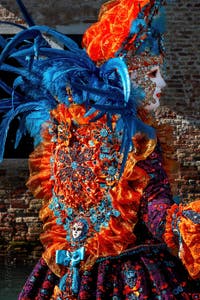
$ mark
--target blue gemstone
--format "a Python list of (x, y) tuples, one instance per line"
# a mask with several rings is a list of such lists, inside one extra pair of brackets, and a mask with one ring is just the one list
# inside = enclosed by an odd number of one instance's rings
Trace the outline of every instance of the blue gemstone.
[(54, 216), (59, 217), (60, 216), (60, 212), (58, 211), (54, 211)]
[(69, 216), (73, 214), (73, 209), (71, 207), (67, 208), (68, 217)]
[(56, 222), (58, 225), (62, 225), (63, 223), (61, 218), (58, 218), (56, 221)]
[(119, 217), (120, 213), (118, 210), (113, 209), (113, 211), (112, 212), (115, 217)]
[(76, 162), (72, 162), (71, 165), (72, 169), (76, 169), (77, 167), (77, 163)]
[(102, 130), (101, 128), (100, 135), (103, 137), (107, 137), (108, 136), (108, 132), (107, 129), (103, 128)]
[(103, 226), (106, 227), (108, 227), (109, 223), (108, 225), (108, 222), (103, 222)]
[(89, 144), (92, 148), (94, 146), (94, 142), (91, 140), (90, 139)]
[(116, 169), (115, 168), (111, 166), (111, 167), (108, 168), (108, 174), (111, 175), (115, 175), (116, 171)]
[(96, 223), (97, 219), (97, 216), (96, 215), (92, 215), (90, 218), (92, 223), (94, 223), (92, 224)]

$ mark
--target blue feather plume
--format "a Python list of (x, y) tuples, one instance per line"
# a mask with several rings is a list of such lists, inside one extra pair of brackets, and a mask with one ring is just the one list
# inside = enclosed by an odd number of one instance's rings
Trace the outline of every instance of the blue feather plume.
[(0, 34), (0, 48), (1, 48), (5, 47), (6, 43), (6, 41)]
[(34, 26), (35, 24), (32, 18), (28, 12), (22, 0), (16, 0), (17, 3), (23, 15), (25, 22), (30, 26)]
[[(85, 50), (80, 48), (74, 41), (60, 33), (46, 26), (32, 26), (18, 33), (6, 44), (2, 41), (4, 48), (0, 57), (0, 70), (4, 72), (15, 74), (12, 87), (0, 81), (0, 87), (11, 96), (0, 101), (0, 111), (5, 113), (4, 117), (0, 126), (0, 160), (2, 160), (6, 139), (10, 124), (15, 117), (18, 117), (19, 125), (16, 135), (15, 147), (17, 147), (23, 135), (28, 132), (34, 141), (34, 146), (37, 146), (41, 141), (41, 125), (49, 119), (51, 110), (55, 108), (59, 103), (63, 103), (68, 106), (69, 105), (66, 87), (71, 89), (74, 103), (80, 104), (84, 104), (88, 109), (86, 116), (90, 115), (97, 111), (96, 117), (90, 121), (93, 122), (105, 115), (106, 115), (108, 126), (111, 126), (112, 115), (117, 115), (118, 119), (116, 131), (122, 132), (122, 139), (121, 152), (123, 153), (122, 172), (129, 152), (132, 147), (132, 138), (135, 133), (139, 131), (147, 133), (150, 137), (154, 136), (153, 129), (143, 123), (137, 116), (137, 108), (138, 104), (144, 96), (143, 91), (131, 85), (130, 79), (127, 67), (123, 57), (114, 58), (109, 60), (99, 67), (89, 58)], [(51, 47), (49, 43), (44, 39), (45, 35), (62, 44), (66, 49), (56, 49)], [(132, 25), (132, 31), (138, 31), (140, 27), (144, 25), (140, 20)], [(18, 65), (14, 66), (9, 62), (9, 58), (15, 59)], [(29, 27), (31, 24), (31, 20), (29, 20)]]

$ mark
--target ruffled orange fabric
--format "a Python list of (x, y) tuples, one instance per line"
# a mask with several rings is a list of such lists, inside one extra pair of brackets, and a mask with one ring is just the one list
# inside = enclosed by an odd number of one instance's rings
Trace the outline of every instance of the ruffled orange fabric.
[[(52, 140), (51, 130), (52, 130), (51, 121), (44, 126), (42, 134), (43, 141), (39, 147), (38, 146), (29, 159), (30, 169), (30, 177), (28, 181), (28, 185), (35, 197), (45, 199), (44, 204), (40, 212), (40, 217), (44, 224), (44, 233), (41, 234), (41, 241), (44, 247), (43, 257), (49, 266), (56, 275), (61, 276), (64, 274), (64, 268), (55, 263), (55, 251), (63, 249), (74, 251), (70, 247), (69, 243), (66, 239), (66, 232), (63, 227), (57, 224), (55, 216), (48, 206), (52, 198), (53, 181), (51, 178), (51, 158), (56, 145), (63, 142), (68, 146), (73, 133), (70, 131), (72, 119), (78, 124), (81, 132), (81, 128), (89, 130), (91, 135), (95, 132), (95, 123), (90, 123), (88, 118), (84, 118), (85, 110), (83, 106), (77, 105), (71, 105), (69, 109), (61, 103), (56, 109), (51, 112), (51, 117), (57, 122), (56, 129), (58, 131), (62, 122), (67, 131), (67, 135), (68, 139), (62, 139), (62, 130), (56, 141)], [(92, 237), (88, 238), (85, 244), (86, 254), (86, 260), (83, 264), (83, 269), (88, 269), (93, 265), (97, 258), (113, 255), (117, 255), (134, 245), (136, 237), (132, 232), (137, 221), (137, 214), (143, 190), (148, 182), (149, 178), (145, 171), (134, 165), (140, 160), (144, 159), (155, 149), (156, 141), (152, 140), (145, 140), (142, 143), (138, 134), (133, 141), (137, 149), (136, 153), (130, 153), (123, 175), (117, 185), (109, 191), (112, 199), (113, 207), (121, 213), (118, 218), (111, 216), (108, 227), (102, 228), (100, 232), (96, 232)], [(99, 172), (95, 173), (100, 176), (102, 182), (103, 178)], [(86, 144), (88, 139), (83, 134)], [(101, 121), (101, 126), (103, 126), (105, 120)]]
[[(148, 184), (149, 178), (145, 171), (138, 167), (129, 165), (118, 185), (112, 189), (111, 188), (110, 194), (112, 199), (113, 207), (120, 212), (120, 217), (117, 218), (111, 217), (108, 228), (103, 229), (92, 238), (88, 239), (86, 247), (87, 247), (88, 259), (84, 264), (83, 269), (87, 269), (91, 267), (97, 258), (102, 257), (119, 255), (121, 253), (134, 245), (136, 238), (133, 231), (138, 219), (137, 214), (140, 203), (140, 201), (144, 187)], [(131, 169), (130, 171), (129, 166)]]
[[(168, 214), (166, 220), (166, 230), (164, 235), (164, 239), (170, 249), (176, 250), (177, 248), (179, 257), (182, 261), (188, 271), (188, 272), (193, 279), (199, 279), (200, 277), (200, 223), (193, 220), (187, 216), (182, 213), (186, 212), (191, 211), (195, 213), (198, 219), (200, 215), (200, 199), (190, 203), (186, 206), (180, 205), (179, 206), (175, 204), (168, 210)], [(177, 228), (177, 234), (174, 232), (173, 228)]]
[(40, 218), (43, 222), (44, 226), (43, 227), (43, 232), (40, 236), (40, 238), (41, 242), (44, 247), (44, 251), (42, 255), (42, 256), (48, 265), (51, 269), (56, 275), (62, 277), (65, 273), (65, 268), (60, 265), (56, 264), (55, 257), (56, 250), (64, 250), (69, 249), (69, 244), (66, 239), (66, 232), (62, 226), (58, 226), (56, 222), (56, 219), (52, 211), (47, 207), (49, 206), (44, 206), (40, 211)]
[(51, 154), (51, 145), (48, 143), (44, 143), (39, 145), (36, 149), (29, 157), (29, 164), (30, 176), (28, 181), (27, 182), (27, 186), (36, 198), (41, 199), (48, 201), (51, 198), (52, 194), (52, 183), (50, 179), (51, 177), (51, 173), (49, 167), (49, 158)]
[[(43, 127), (41, 136), (42, 134), (43, 141), (34, 151), (29, 157), (29, 165), (30, 175), (27, 185), (30, 190), (36, 198), (47, 200), (51, 199), (52, 193), (53, 182), (51, 178), (50, 159), (56, 142), (60, 143), (59, 135), (57, 141), (55, 142), (51, 141), (52, 136), (49, 132), (49, 125), (48, 121)], [(71, 105), (70, 109), (66, 109), (66, 107), (64, 104), (60, 104), (57, 109), (51, 111), (51, 117), (61, 123), (65, 124), (67, 132), (69, 133), (69, 139), (70, 137), (70, 128), (72, 119), (79, 124), (88, 124), (89, 118), (83, 117), (85, 112), (84, 108), (80, 106)], [(68, 145), (68, 140), (65, 140), (65, 144)]]
[[(88, 54), (92, 60), (97, 61), (103, 61), (113, 57), (117, 50), (118, 51), (122, 44), (128, 36), (132, 22), (137, 18), (138, 14), (143, 7), (151, 1), (147, 0), (117, 0), (115, 1), (110, 1), (104, 4), (101, 8), (99, 16), (99, 21), (91, 26), (85, 33), (83, 37), (83, 45), (86, 49)], [(136, 37), (134, 35), (132, 42)]]

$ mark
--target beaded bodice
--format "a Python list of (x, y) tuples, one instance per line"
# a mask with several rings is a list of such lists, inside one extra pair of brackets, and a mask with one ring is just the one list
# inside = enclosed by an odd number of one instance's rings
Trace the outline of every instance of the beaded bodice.
[[(120, 135), (117, 136), (105, 123), (102, 126), (102, 120), (90, 124), (87, 119), (81, 124), (73, 119), (68, 119), (58, 125), (54, 118), (49, 128), (49, 132), (55, 142), (53, 152), (51, 158), (51, 178), (53, 185), (52, 191), (53, 195), (49, 208), (53, 211), (58, 225), (62, 225), (66, 231), (66, 238), (72, 246), (84, 244), (85, 239), (92, 236), (95, 232), (99, 232), (102, 227), (107, 227), (111, 216), (119, 217), (120, 213), (113, 205), (109, 190), (116, 184), (119, 179), (119, 171), (121, 160), (119, 139)], [(74, 232), (79, 223), (80, 232), (78, 236)]]
[[(45, 201), (40, 213), (40, 217), (44, 223), (44, 232), (41, 236), (41, 240), (46, 250), (43, 256), (57, 274), (60, 274), (59, 268), (55, 263), (56, 251), (62, 249), (73, 252), (83, 248), (85, 253), (84, 257), (88, 262), (84, 262), (85, 269), (93, 264), (97, 258), (109, 255), (116, 255), (134, 245), (136, 238), (133, 232), (134, 227), (137, 221), (137, 214), (143, 189), (149, 180), (147, 173), (135, 165), (137, 160), (131, 151), (122, 175), (120, 174), (123, 157), (120, 150), (121, 142), (121, 133), (114, 130), (116, 119), (113, 118), (111, 126), (108, 126), (105, 117), (91, 123), (91, 117), (85, 117), (85, 106), (71, 104), (70, 108), (61, 103), (55, 110), (51, 111), (51, 116), (48, 123), (44, 126), (42, 131), (43, 141), (29, 158), (31, 171), (28, 186), (37, 198), (42, 197)], [(155, 146), (154, 142), (144, 153), (144, 157), (152, 151)], [(143, 159), (143, 155), (139, 154), (139, 159)]]

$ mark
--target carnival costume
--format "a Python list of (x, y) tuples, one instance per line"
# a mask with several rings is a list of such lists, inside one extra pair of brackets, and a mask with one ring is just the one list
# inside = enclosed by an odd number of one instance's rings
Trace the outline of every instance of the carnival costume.
[[(27, 186), (36, 198), (42, 199), (40, 217), (44, 225), (40, 238), (44, 248), (42, 257), (32, 272), (19, 296), (19, 300), (32, 299), (157, 299), (199, 299), (200, 293), (199, 279), (200, 273), (199, 241), (200, 237), (200, 204), (198, 200), (185, 206), (174, 203), (167, 174), (170, 168), (170, 160), (166, 155), (169, 151), (169, 145), (164, 145), (160, 128), (145, 110), (147, 98), (148, 81), (145, 77), (145, 72), (153, 66), (162, 64), (164, 51), (163, 41), (164, 1), (144, 0), (115, 0), (102, 5), (98, 22), (90, 27), (83, 36), (83, 49), (67, 37), (46, 26), (35, 26), (20, 0), (19, 2), (30, 28), (21, 31), (10, 41), (0, 40), (3, 49), (0, 62), (0, 70), (17, 74), (12, 87), (8, 86), (5, 82), (0, 82), (1, 86), (11, 98), (2, 99), (0, 105), (1, 112), (5, 113), (1, 126), (1, 158), (9, 126), (13, 118), (18, 117), (19, 125), (16, 136), (16, 147), (24, 133), (28, 132), (34, 140), (34, 152), (29, 156), (30, 175)], [(51, 38), (55, 39), (64, 46), (63, 49), (50, 47)], [(131, 81), (132, 72), (139, 72), (135, 82)], [(9, 58), (15, 59), (17, 66), (10, 64)]]

